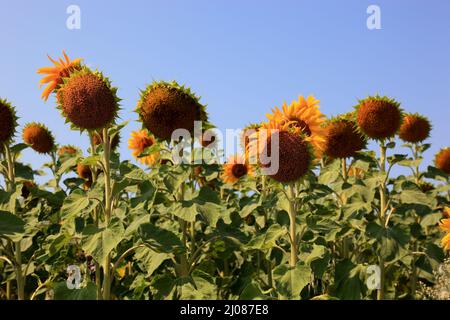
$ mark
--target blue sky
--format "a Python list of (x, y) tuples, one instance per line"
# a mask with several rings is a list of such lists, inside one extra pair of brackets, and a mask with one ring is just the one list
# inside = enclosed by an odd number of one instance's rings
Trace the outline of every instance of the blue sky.
[[(240, 128), (251, 122), (260, 122), (271, 108), (302, 95), (314, 94), (321, 102), (321, 111), (330, 116), (351, 110), (359, 98), (378, 93), (396, 98), (406, 111), (423, 113), (430, 118), (434, 127), (430, 141), (433, 146), (426, 159), (427, 165), (439, 148), (449, 145), (450, 57), (450, 2), (446, 0), (356, 0), (260, 1), (214, 0), (86, 1), (76, 0), (8, 1), (0, 0), (0, 37), (2, 44), (0, 64), (0, 96), (16, 104), (21, 126), (30, 121), (43, 122), (52, 130), (60, 144), (75, 144), (88, 147), (87, 137), (69, 129), (56, 109), (53, 98), (45, 103), (40, 97), (38, 68), (49, 65), (46, 55), (59, 56), (65, 49), (71, 58), (82, 57), (89, 66), (100, 69), (118, 86), (123, 108), (121, 115), (123, 120), (136, 120), (135, 107), (140, 89), (153, 80), (176, 80), (191, 87), (208, 107), (211, 120), (219, 128)], [(81, 9), (81, 30), (66, 29), (66, 7), (76, 3)], [(367, 7), (372, 4), (380, 5), (382, 30), (367, 30)], [(140, 127), (137, 122), (131, 121), (125, 130), (121, 151), (123, 159), (130, 157), (126, 142), (130, 131)], [(27, 149), (23, 159), (37, 167), (48, 159)]]

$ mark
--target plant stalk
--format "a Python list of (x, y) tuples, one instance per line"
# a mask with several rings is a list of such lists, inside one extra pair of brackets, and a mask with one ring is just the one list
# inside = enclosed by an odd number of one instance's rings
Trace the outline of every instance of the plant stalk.
[(291, 267), (295, 267), (298, 261), (297, 248), (297, 244), (296, 221), (295, 198), (294, 188), (293, 184), (288, 185), (289, 191), (289, 207), (290, 229), (290, 240), (291, 244), (290, 259), (290, 265)]
[[(111, 221), (112, 205), (111, 178), (110, 165), (110, 154), (111, 148), (110, 143), (110, 139), (107, 128), (103, 128), (103, 148), (104, 160), (103, 158), (104, 166), (105, 192), (105, 221), (107, 227)], [(108, 254), (105, 263), (104, 268), (103, 291), (103, 300), (110, 300), (111, 294), (111, 285), (112, 281), (111, 268), (111, 254)]]

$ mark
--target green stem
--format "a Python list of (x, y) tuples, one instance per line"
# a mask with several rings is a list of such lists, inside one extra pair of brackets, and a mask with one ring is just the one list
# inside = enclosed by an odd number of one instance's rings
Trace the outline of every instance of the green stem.
[(14, 187), (15, 183), (15, 170), (14, 163), (11, 152), (9, 146), (10, 145), (5, 144), (4, 147), (6, 160), (7, 162), (7, 179), (8, 181), (7, 188), (9, 192), (13, 192)]
[(11, 300), (11, 282), (9, 279), (6, 283), (6, 298), (7, 300)]
[(342, 170), (342, 175), (344, 182), (347, 182), (348, 176), (348, 172), (347, 167), (346, 158), (342, 158), (341, 160)]
[[(106, 226), (108, 226), (111, 220), (112, 206), (111, 178), (110, 165), (110, 139), (107, 128), (103, 128), (103, 149), (104, 157), (103, 162), (104, 168), (105, 190), (105, 218)], [(111, 268), (111, 254), (107, 254), (106, 261), (104, 267), (103, 292), (103, 300), (110, 300), (111, 296), (111, 285), (112, 281)]]
[(296, 221), (295, 198), (294, 187), (291, 183), (288, 188), (289, 188), (289, 207), (290, 229), (290, 240), (291, 244), (290, 261), (290, 265), (291, 267), (295, 267), (297, 263), (298, 259), (297, 250), (297, 240), (296, 225)]
[[(385, 296), (385, 290), (384, 292), (385, 282), (385, 265), (384, 258), (380, 251), (379, 256), (380, 278), (380, 287), (377, 293), (377, 300), (384, 300)], [(380, 186), (380, 215), (381, 225), (385, 228), (385, 215), (387, 208), (386, 185), (384, 181)], [(383, 140), (380, 144), (380, 169), (381, 173), (386, 173), (386, 146)], [(387, 179), (383, 180), (387, 182)]]
[(58, 175), (57, 170), (57, 162), (56, 155), (55, 151), (52, 151), (50, 155), (52, 160), (52, 170), (55, 180), (55, 190), (56, 192), (61, 190), (60, 185), (59, 185), (61, 177)]
[[(25, 298), (24, 290), (25, 284), (25, 280), (26, 274), (24, 277), (22, 270), (22, 261), (21, 244), (20, 240), (17, 242), (15, 242), (14, 254), (15, 256), (15, 268), (17, 286), (17, 290), (18, 300), (24, 300)], [(5, 154), (7, 162), (8, 179), (7, 192), (13, 192), (15, 187), (15, 170), (14, 163), (11, 151), (8, 144), (4, 144)], [(14, 211), (13, 214), (17, 214)]]
[(16, 264), (15, 271), (16, 275), (17, 287), (18, 300), (24, 300), (25, 298), (24, 290), (25, 284), (25, 278), (22, 271), (22, 259), (21, 246), (21, 242), (19, 242), (21, 241), (15, 242), (15, 256)]
[[(97, 288), (97, 299), (100, 300), (102, 299), (102, 294), (101, 273), (101, 268), (99, 263), (95, 261), (95, 280)], [(93, 141), (92, 132), (90, 132), (89, 135), (91, 148), (90, 149), (91, 156), (95, 156), (96, 154), (95, 149), (96, 151), (96, 147)], [(95, 224), (98, 229), (99, 225), (99, 218), (97, 208), (93, 208), (93, 216)], [(91, 169), (92, 180), (92, 184), (96, 183), (97, 177), (97, 171), (94, 165)]]

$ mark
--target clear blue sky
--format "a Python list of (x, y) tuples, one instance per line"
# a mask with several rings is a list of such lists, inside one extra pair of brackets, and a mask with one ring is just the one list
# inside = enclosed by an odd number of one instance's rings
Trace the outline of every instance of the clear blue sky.
[[(216, 0), (85, 1), (77, 0), (8, 1), (0, 0), (0, 28), (1, 54), (0, 97), (6, 97), (16, 105), (22, 126), (29, 121), (42, 121), (52, 130), (60, 144), (75, 144), (87, 147), (87, 137), (69, 129), (54, 106), (53, 98), (46, 103), (40, 99), (38, 68), (49, 65), (46, 55), (59, 56), (64, 48), (71, 58), (82, 57), (89, 66), (102, 70), (120, 88), (118, 94), (123, 100), (122, 119), (137, 120), (134, 110), (140, 89), (153, 80), (175, 80), (190, 85), (202, 98), (202, 102), (207, 104), (212, 122), (220, 128), (240, 128), (251, 122), (259, 122), (270, 109), (286, 100), (290, 101), (300, 94), (313, 94), (321, 100), (321, 110), (329, 116), (352, 110), (358, 99), (376, 93), (396, 97), (406, 110), (426, 114), (433, 123), (432, 150), (428, 153), (427, 164), (439, 148), (449, 145), (450, 91), (450, 0), (310, 0), (306, 1)], [(371, 3), (381, 6), (382, 30), (368, 30), (366, 26), (367, 8)], [(66, 25), (66, 9), (72, 3), (81, 7), (81, 30), (67, 30)], [(140, 125), (132, 121), (126, 128), (121, 150), (123, 159), (130, 157), (126, 141), (130, 132)], [(25, 154), (25, 161), (39, 167), (46, 158), (28, 150)]]

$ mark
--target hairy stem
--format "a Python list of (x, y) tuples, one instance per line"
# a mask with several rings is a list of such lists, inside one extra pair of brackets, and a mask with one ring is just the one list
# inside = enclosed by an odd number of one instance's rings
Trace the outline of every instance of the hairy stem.
[[(110, 165), (110, 154), (111, 148), (110, 143), (110, 139), (107, 128), (103, 128), (103, 151), (104, 157), (103, 161), (104, 169), (105, 191), (105, 206), (104, 204), (105, 212), (105, 221), (107, 227), (111, 221), (112, 205), (111, 178)], [(103, 300), (110, 300), (111, 292), (112, 275), (111, 274), (111, 254), (108, 254), (105, 263), (104, 268), (103, 291)]]
[(297, 240), (296, 225), (296, 221), (295, 198), (294, 187), (291, 183), (288, 188), (289, 188), (289, 207), (290, 229), (290, 240), (291, 244), (290, 261), (290, 265), (291, 267), (295, 267), (297, 263), (298, 259), (297, 250)]
[[(385, 181), (380, 185), (380, 215), (381, 225), (385, 228), (385, 215), (387, 208), (386, 185), (387, 178), (383, 180)], [(380, 286), (377, 293), (377, 300), (384, 300), (385, 296), (384, 288), (385, 284), (385, 267), (384, 258), (380, 251), (379, 256), (380, 278)], [(386, 146), (383, 140), (380, 144), (380, 169), (381, 173), (386, 173)]]

